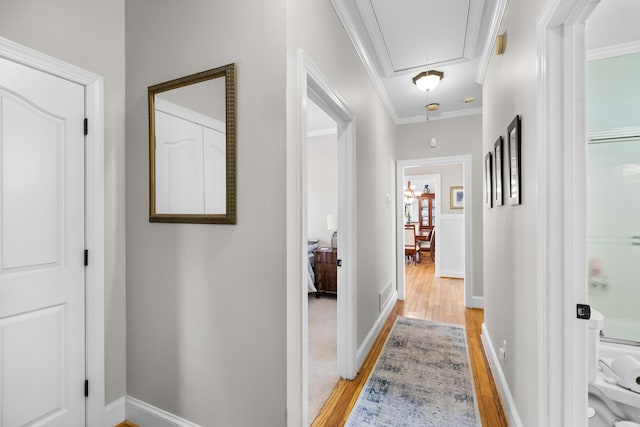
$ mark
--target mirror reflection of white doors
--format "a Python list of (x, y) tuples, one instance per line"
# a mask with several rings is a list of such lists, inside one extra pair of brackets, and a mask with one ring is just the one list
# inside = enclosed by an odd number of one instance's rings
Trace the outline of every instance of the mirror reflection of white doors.
[(226, 210), (226, 143), (225, 124), (162, 99), (156, 96), (155, 106), (156, 168), (156, 213), (203, 214), (224, 214)]

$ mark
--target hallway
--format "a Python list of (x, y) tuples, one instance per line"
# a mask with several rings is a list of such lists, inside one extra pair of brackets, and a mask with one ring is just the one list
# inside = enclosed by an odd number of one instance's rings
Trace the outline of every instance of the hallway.
[(395, 320), (399, 316), (466, 325), (469, 350), (480, 416), (483, 425), (495, 427), (507, 426), (506, 420), (497, 390), (486, 359), (483, 353), (480, 336), (483, 319), (483, 311), (479, 309), (464, 309), (464, 283), (462, 279), (434, 278), (434, 263), (427, 257), (423, 257), (423, 261), (415, 266), (411, 264), (406, 264), (406, 285), (407, 299), (396, 304), (360, 371), (353, 381), (341, 379), (312, 425), (314, 427), (332, 427), (344, 425), (354, 404), (374, 365)]

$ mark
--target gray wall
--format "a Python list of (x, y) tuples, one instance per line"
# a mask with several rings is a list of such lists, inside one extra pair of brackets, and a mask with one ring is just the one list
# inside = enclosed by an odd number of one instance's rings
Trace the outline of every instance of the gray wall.
[[(204, 426), (284, 426), (286, 416), (286, 382), (285, 207), (286, 136), (285, 127), (285, 0), (262, 2), (240, 0), (227, 2), (202, 0), (175, 1), (163, 0), (133, 0), (126, 2), (127, 140), (127, 373), (129, 395)], [(237, 207), (237, 225), (153, 224), (148, 222), (148, 139), (147, 86), (226, 64), (237, 63)]]
[(125, 312), (125, 221), (124, 122), (125, 71), (124, 56), (124, 0), (59, 0), (50, 2), (33, 0), (3, 0), (0, 6), (0, 36), (21, 44), (104, 77), (105, 177), (105, 338), (106, 402), (117, 399), (126, 393)]
[[(483, 219), (482, 215), (483, 189), (482, 115), (474, 115), (457, 118), (437, 120), (415, 124), (401, 125), (396, 128), (397, 140), (396, 155), (398, 160), (406, 160), (465, 155), (471, 155), (472, 159), (471, 163), (473, 188), (473, 208), (474, 215), (472, 219), (473, 235), (473, 297), (480, 297), (484, 296), (483, 285)], [(441, 190), (447, 194), (443, 200), (448, 208), (449, 188), (441, 181)], [(429, 141), (434, 136), (437, 141), (437, 147), (433, 148), (429, 147)]]
[(337, 138), (336, 134), (311, 137), (308, 140), (307, 162), (308, 174), (308, 213), (307, 224), (308, 238), (319, 239), (319, 245), (325, 247), (331, 247), (331, 238), (334, 230), (327, 230), (327, 214), (334, 215), (337, 223), (337, 183), (338, 179), (337, 162)]
[[(515, 0), (508, 3), (500, 31), (508, 33), (506, 51), (503, 56), (492, 55), (483, 87), (483, 153), (492, 150), (494, 141), (501, 135), (506, 138), (507, 127), (517, 114), (521, 115), (522, 148), (521, 155), (522, 205), (516, 206), (506, 205), (489, 209), (484, 206), (484, 241), (485, 325), (496, 349), (502, 346), (502, 341), (507, 340), (507, 361), (500, 362), (523, 424), (527, 426), (537, 426), (537, 376), (538, 372), (537, 347), (537, 273), (536, 266), (537, 260), (536, 235), (537, 231), (536, 150), (536, 99), (537, 95), (536, 36), (536, 21), (543, 1)], [(503, 182), (506, 188), (507, 176), (505, 171)]]

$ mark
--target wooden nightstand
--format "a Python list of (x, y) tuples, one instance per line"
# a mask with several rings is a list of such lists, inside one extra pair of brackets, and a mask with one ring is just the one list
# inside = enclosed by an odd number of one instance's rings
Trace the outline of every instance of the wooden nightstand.
[(319, 296), (320, 292), (332, 294), (337, 294), (337, 249), (333, 248), (320, 248), (314, 251), (314, 262), (315, 282), (314, 284), (318, 292), (315, 296)]

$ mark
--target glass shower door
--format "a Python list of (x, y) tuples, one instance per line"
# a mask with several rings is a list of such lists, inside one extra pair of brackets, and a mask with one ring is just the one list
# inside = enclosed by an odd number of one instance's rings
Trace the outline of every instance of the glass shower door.
[(605, 320), (603, 331), (605, 338), (618, 340), (633, 341), (640, 345), (640, 137), (591, 140), (588, 145), (587, 184), (587, 231), (588, 283), (589, 303), (593, 308), (603, 313)]

